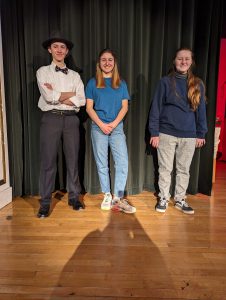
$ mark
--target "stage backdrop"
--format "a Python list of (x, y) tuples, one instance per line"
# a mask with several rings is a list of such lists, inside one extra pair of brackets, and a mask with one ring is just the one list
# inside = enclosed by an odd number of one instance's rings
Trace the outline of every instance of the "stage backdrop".
[[(95, 74), (95, 63), (98, 52), (105, 47), (112, 47), (118, 54), (120, 70), (123, 78), (127, 81), (130, 94), (132, 99), (125, 122), (125, 126), (129, 155), (129, 175), (126, 189), (129, 194), (136, 194), (144, 190), (154, 190), (155, 176), (153, 160), (154, 155), (150, 155), (145, 140), (147, 139), (146, 124), (151, 101), (156, 84), (160, 77), (166, 74), (171, 63), (175, 50), (181, 46), (191, 47), (194, 51), (197, 65), (196, 74), (201, 77), (206, 84), (208, 128), (207, 144), (201, 151), (197, 150), (192, 163), (189, 192), (193, 194), (199, 192), (210, 195), (212, 184), (212, 168), (215, 119), (216, 89), (223, 4), (223, 0), (206, 0), (204, 5), (200, 0), (151, 0), (147, 1), (137, 0), (67, 0), (63, 1), (55, 0), (1, 0), (1, 12), (5, 85), (9, 146), (10, 168), (11, 183), (14, 196), (28, 194), (38, 194), (39, 160), (39, 125), (41, 113), (37, 107), (39, 95), (36, 82), (36, 70), (41, 66), (49, 63), (50, 59), (46, 51), (42, 48), (41, 43), (47, 38), (52, 30), (58, 29), (66, 33), (75, 44), (68, 62), (71, 67), (79, 71), (85, 84), (90, 77)], [(93, 193), (100, 192), (99, 182), (93, 157), (90, 136), (90, 121), (83, 110), (80, 117), (82, 121), (81, 132), (80, 175), (86, 191)], [(59, 151), (57, 186), (61, 188), (65, 186), (65, 168), (62, 152)], [(113, 164), (110, 160), (111, 169), (113, 173)]]

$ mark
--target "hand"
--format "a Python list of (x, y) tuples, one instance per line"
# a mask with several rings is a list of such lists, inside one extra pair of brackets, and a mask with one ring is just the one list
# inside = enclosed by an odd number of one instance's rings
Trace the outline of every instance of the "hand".
[(48, 83), (44, 83), (44, 87), (45, 85), (49, 90), (53, 90), (53, 89), (52, 85)]
[(111, 134), (111, 132), (112, 132), (114, 128), (113, 129), (112, 124), (111, 126), (109, 122), (109, 124), (107, 123), (103, 123), (101, 124), (103, 125), (99, 126), (103, 133), (107, 135)]
[(159, 136), (155, 136), (157, 137), (151, 137), (150, 140), (150, 144), (153, 146), (151, 147), (158, 148), (159, 144)]
[(197, 138), (196, 141), (196, 148), (199, 148), (205, 145), (206, 142), (205, 139), (201, 139)]
[(113, 129), (115, 129), (116, 128), (118, 124), (114, 121), (107, 124)]
[(74, 106), (74, 104), (68, 99), (65, 100), (60, 102), (63, 104), (70, 106)]

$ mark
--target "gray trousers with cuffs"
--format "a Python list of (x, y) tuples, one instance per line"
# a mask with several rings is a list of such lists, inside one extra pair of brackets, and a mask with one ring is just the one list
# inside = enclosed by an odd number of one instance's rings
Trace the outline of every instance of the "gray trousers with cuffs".
[(79, 124), (80, 122), (78, 118), (75, 114), (70, 116), (51, 113), (52, 112), (44, 112), (41, 120), (40, 135), (40, 176), (39, 183), (41, 199), (41, 204), (50, 204), (52, 193), (54, 189), (57, 164), (57, 155), (61, 137), (63, 140), (63, 147), (67, 169), (67, 188), (69, 200), (78, 196), (81, 191), (78, 174), (78, 164), (79, 142)]
[(177, 200), (186, 199), (186, 192), (188, 187), (190, 175), (190, 167), (192, 159), (194, 154), (196, 142), (196, 138), (180, 138), (160, 133), (159, 138), (159, 147), (157, 148), (159, 169), (159, 187), (160, 193), (159, 195), (162, 199), (163, 197), (168, 201), (170, 197), (171, 174), (173, 170), (174, 162), (174, 157), (176, 164), (176, 177), (175, 192), (174, 199)]

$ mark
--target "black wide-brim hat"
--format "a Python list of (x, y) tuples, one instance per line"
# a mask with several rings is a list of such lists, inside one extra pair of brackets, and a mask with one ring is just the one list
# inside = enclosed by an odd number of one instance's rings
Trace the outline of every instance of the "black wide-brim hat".
[(49, 38), (50, 39), (48, 39), (42, 43), (42, 45), (45, 49), (49, 49), (47, 48), (50, 47), (52, 43), (56, 42), (60, 42), (66, 44), (67, 47), (70, 51), (73, 48), (74, 44), (66, 38), (65, 39), (65, 35), (64, 35), (60, 32), (58, 31), (56, 31), (52, 33), (51, 34)]

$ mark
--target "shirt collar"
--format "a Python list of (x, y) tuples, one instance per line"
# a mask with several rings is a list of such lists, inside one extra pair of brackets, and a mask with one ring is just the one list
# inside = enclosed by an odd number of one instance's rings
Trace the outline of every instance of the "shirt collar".
[[(55, 71), (56, 64), (52, 61), (51, 66), (50, 64), (51, 69)], [(64, 69), (62, 68), (67, 68), (66, 64), (62, 67), (60, 68)], [(68, 70), (69, 72), (69, 69)]]

